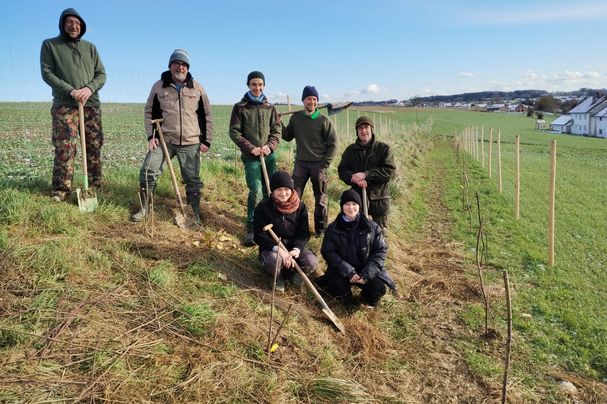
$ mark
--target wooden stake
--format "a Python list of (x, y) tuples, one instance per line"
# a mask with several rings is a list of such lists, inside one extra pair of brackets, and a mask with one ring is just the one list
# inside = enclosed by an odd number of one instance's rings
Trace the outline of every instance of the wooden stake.
[(505, 359), (504, 373), (502, 391), (502, 404), (506, 404), (507, 400), (507, 390), (510, 359), (512, 340), (512, 312), (510, 292), (508, 273), (505, 269), (503, 272), (503, 276), (505, 287), (506, 298), (507, 308), (507, 333), (508, 333), (507, 337)]
[[(287, 167), (290, 167), (291, 165), (292, 153), (292, 146), (293, 142), (288, 142), (289, 144), (288, 156)], [(291, 96), (287, 95), (287, 99), (288, 109), (289, 113), (292, 110), (290, 101), (290, 97)]]
[(502, 194), (502, 169), (501, 148), (501, 129), (498, 129), (497, 147), (498, 161), (498, 192)]
[(485, 164), (485, 160), (484, 141), (484, 126), (481, 126), (481, 166), (484, 170)]
[(519, 221), (520, 217), (520, 136), (516, 134), (515, 141), (515, 220)]
[(549, 203), (548, 224), (548, 267), (552, 268), (554, 266), (555, 254), (554, 248), (555, 234), (555, 192), (556, 170), (556, 140), (551, 140), (551, 154), (550, 177)]
[(488, 155), (488, 175), (490, 179), (492, 176), (492, 153), (493, 133), (493, 129), (491, 126), (489, 136)]
[(475, 152), (477, 162), (480, 158), (479, 143), (478, 129), (478, 126), (476, 126), (474, 131), (475, 135), (474, 137), (475, 139)]

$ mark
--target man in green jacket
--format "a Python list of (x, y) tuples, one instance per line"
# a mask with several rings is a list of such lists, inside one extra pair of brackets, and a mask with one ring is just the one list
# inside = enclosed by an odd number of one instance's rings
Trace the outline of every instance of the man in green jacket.
[(260, 159), (264, 157), (269, 177), (275, 172), (276, 164), (274, 152), (278, 146), (281, 135), (281, 123), (280, 118), (275, 107), (267, 101), (267, 97), (263, 93), (265, 86), (265, 78), (262, 72), (254, 71), (247, 76), (247, 85), (249, 90), (238, 103), (234, 105), (231, 116), (229, 132), (231, 140), (241, 149), (241, 159), (244, 165), (246, 182), (249, 189), (247, 204), (247, 217), (246, 222), (247, 234), (243, 243), (247, 246), (255, 245), (253, 229), (253, 218), (255, 208), (267, 192), (263, 184), (263, 178)]
[(295, 139), (297, 144), (293, 175), (295, 189), (302, 199), (306, 183), (309, 178), (312, 184), (315, 201), (314, 220), (316, 237), (321, 236), (326, 228), (328, 220), (328, 181), (327, 170), (336, 154), (339, 142), (336, 131), (330, 120), (321, 114), (317, 107), (319, 95), (314, 86), (305, 86), (302, 93), (302, 101), (304, 105), (304, 110), (293, 114), (287, 126), (283, 128), (282, 138), (287, 141)]
[(69, 8), (62, 12), (59, 21), (59, 29), (60, 33), (57, 37), (44, 40), (41, 47), (40, 59), (42, 79), (52, 88), (53, 104), (51, 112), (52, 118), (52, 142), (55, 149), (51, 196), (54, 201), (64, 201), (72, 190), (72, 183), (74, 172), (74, 161), (79, 140), (79, 123), (78, 102), (84, 105), (85, 132), (89, 183), (93, 187), (100, 187), (102, 175), (101, 164), (101, 148), (103, 144), (103, 136), (100, 103), (98, 91), (105, 84), (106, 76), (103, 64), (95, 46), (82, 38), (86, 31), (86, 23), (75, 9)]
[(369, 214), (376, 223), (381, 226), (384, 236), (386, 236), (387, 218), (390, 206), (389, 183), (395, 174), (396, 168), (393, 155), (389, 145), (377, 140), (373, 131), (373, 121), (368, 116), (360, 116), (355, 123), (357, 138), (355, 142), (347, 147), (343, 153), (341, 161), (338, 167), (339, 178), (345, 183), (350, 186), (362, 196), (362, 188), (366, 189)]

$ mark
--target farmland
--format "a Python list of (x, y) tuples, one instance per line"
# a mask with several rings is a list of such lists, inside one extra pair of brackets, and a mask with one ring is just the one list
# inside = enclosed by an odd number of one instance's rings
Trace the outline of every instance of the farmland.
[[(263, 352), (270, 307), (266, 280), (257, 266), (256, 250), (242, 247), (245, 189), (241, 162), (227, 134), (230, 106), (214, 106), (216, 134), (211, 151), (203, 157), (205, 231), (184, 234), (171, 225), (170, 206), (175, 205), (167, 175), (163, 176), (158, 191), (156, 221), (149, 226), (128, 223), (128, 214), (136, 208), (137, 173), (145, 152), (141, 104), (105, 104), (103, 109), (105, 185), (100, 195), (101, 208), (92, 216), (82, 216), (75, 205), (49, 204), (51, 160), (49, 103), (1, 103), (0, 108), (0, 331), (1, 371), (9, 382), (0, 382), (0, 400), (87, 399), (178, 401), (359, 401), (366, 391), (376, 402), (481, 401), (500, 396), (505, 312), (501, 270), (509, 270), (513, 289), (514, 329), (510, 398), (521, 401), (561, 402), (574, 398), (593, 403), (604, 398), (607, 373), (607, 249), (604, 242), (607, 231), (607, 141), (535, 132), (530, 117), (441, 110), (372, 109), (377, 133), (396, 150), (399, 173), (391, 189), (394, 205), (390, 221), (390, 251), (388, 267), (398, 281), (402, 296), (388, 296), (376, 312), (334, 310), (346, 325), (348, 336), (336, 335), (315, 312), (309, 296), (291, 291), (277, 301), (280, 321), (290, 303), (294, 306), (273, 356)], [(467, 157), (471, 191), (480, 193), (487, 243), (484, 271), (491, 305), (491, 327), (498, 331), (498, 339), (483, 339), (483, 308), (475, 273), (476, 225), (462, 207), (461, 165), (449, 140), (470, 126), (484, 127), (486, 149), (489, 127), (501, 128), (504, 192), (497, 193), (495, 157), (490, 178), (485, 167)], [(556, 267), (546, 266), (549, 142), (557, 139)], [(521, 219), (513, 220), (514, 135), (521, 136)], [(350, 127), (358, 112), (337, 114), (342, 150), (355, 136)], [(330, 171), (331, 215), (335, 214), (341, 187), (333, 164)], [(292, 147), (282, 142), (279, 152), (279, 166), (289, 169)], [(572, 380), (579, 390), (573, 397), (556, 387), (559, 381)], [(310, 244), (317, 252), (321, 241), (314, 239)]]

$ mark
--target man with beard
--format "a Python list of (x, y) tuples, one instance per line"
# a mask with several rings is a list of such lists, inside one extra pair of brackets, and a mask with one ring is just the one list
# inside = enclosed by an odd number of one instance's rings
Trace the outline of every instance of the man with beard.
[(314, 220), (316, 237), (321, 236), (327, 226), (328, 216), (328, 197), (327, 193), (328, 183), (327, 169), (336, 155), (338, 144), (338, 138), (334, 127), (329, 119), (321, 114), (317, 107), (319, 96), (314, 86), (305, 86), (302, 93), (302, 101), (304, 105), (304, 110), (293, 114), (287, 126), (283, 128), (282, 138), (287, 141), (296, 140), (297, 146), (293, 175), (293, 179), (297, 193), (303, 198), (303, 194), (308, 178), (312, 184), (315, 201)]
[(82, 103), (84, 107), (85, 131), (89, 184), (93, 187), (100, 188), (102, 175), (101, 164), (101, 148), (103, 144), (103, 136), (100, 103), (98, 91), (102, 88), (106, 80), (105, 69), (94, 44), (80, 38), (86, 33), (86, 23), (75, 9), (69, 8), (62, 12), (59, 21), (60, 36), (44, 40), (41, 47), (40, 58), (42, 79), (52, 88), (53, 104), (51, 111), (52, 119), (52, 143), (55, 148), (51, 195), (53, 200), (59, 202), (66, 200), (72, 190), (72, 183), (74, 172), (74, 161), (79, 140), (79, 121), (78, 102)]
[(201, 224), (200, 199), (200, 190), (203, 184), (200, 178), (200, 152), (206, 153), (210, 148), (213, 135), (213, 121), (210, 103), (205, 90), (199, 82), (195, 81), (189, 71), (190, 66), (188, 53), (182, 49), (176, 49), (171, 55), (168, 63), (169, 69), (161, 74), (161, 79), (153, 85), (144, 109), (144, 122), (148, 140), (148, 151), (140, 171), (140, 189), (141, 209), (130, 218), (134, 221), (140, 221), (149, 213), (149, 203), (154, 191), (157, 179), (162, 172), (164, 157), (162, 149), (159, 145), (159, 136), (151, 120), (162, 119), (162, 132), (167, 145), (170, 159), (177, 156), (182, 176), (186, 186), (187, 203), (191, 205), (196, 223)]

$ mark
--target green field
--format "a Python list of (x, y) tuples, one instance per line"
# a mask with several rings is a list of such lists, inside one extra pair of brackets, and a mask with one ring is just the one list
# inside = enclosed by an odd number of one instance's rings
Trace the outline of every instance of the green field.
[[(128, 216), (136, 207), (137, 177), (146, 146), (142, 104), (105, 104), (103, 108), (105, 185), (100, 195), (101, 206), (94, 215), (82, 216), (74, 204), (51, 204), (48, 197), (52, 159), (49, 103), (0, 103), (0, 351), (7, 360), (0, 361), (0, 372), (14, 382), (0, 383), (0, 401), (40, 401), (60, 398), (170, 401), (357, 402), (360, 391), (368, 391), (377, 402), (482, 401), (495, 396), (501, 382), (502, 341), (488, 342), (482, 338), (484, 316), (480, 297), (453, 305), (455, 334), (448, 341), (466, 366), (465, 374), (471, 396), (448, 396), (450, 383), (416, 388), (403, 383), (434, 371), (422, 368), (411, 358), (416, 349), (430, 345), (424, 330), (435, 328), (431, 312), (418, 301), (388, 297), (378, 313), (335, 311), (345, 318), (353, 340), (336, 335), (309, 313), (309, 296), (288, 295), (281, 303), (282, 314), (290, 302), (297, 308), (287, 323), (275, 361), (263, 352), (269, 305), (264, 278), (258, 269), (256, 250), (241, 248), (246, 191), (239, 154), (227, 135), (230, 106), (214, 106), (215, 136), (211, 151), (203, 157), (202, 171), (207, 229), (197, 235), (183, 235), (172, 227), (169, 205), (175, 204), (167, 174), (159, 184), (156, 227), (151, 230), (128, 222)], [(533, 130), (534, 120), (523, 116), (449, 110), (376, 108), (365, 112), (375, 117), (377, 135), (391, 144), (397, 157), (398, 175), (391, 188), (394, 204), (390, 219), (391, 249), (388, 265), (407, 294), (410, 269), (397, 261), (410, 246), (423, 244), (424, 232), (438, 205), (447, 207), (444, 240), (456, 243), (454, 254), (461, 254), (466, 277), (475, 284), (476, 211), (471, 219), (462, 206), (461, 162), (450, 141), (466, 127), (485, 127), (485, 148), (490, 127), (501, 129), (504, 185), (502, 194), (497, 193), (497, 160), (493, 157), (492, 176), (468, 155), (466, 168), (470, 181), (470, 199), (480, 193), (487, 245), (484, 269), (492, 312), (489, 325), (503, 335), (505, 329), (502, 270), (509, 270), (513, 291), (514, 325), (511, 384), (514, 400), (557, 403), (572, 399), (556, 387), (557, 380), (576, 378), (587, 402), (601, 402), (607, 373), (607, 250), (604, 246), (607, 233), (607, 144), (605, 140), (543, 133)], [(556, 267), (547, 268), (547, 234), (549, 141), (557, 139)], [(514, 135), (521, 136), (521, 220), (514, 222)], [(342, 151), (355, 137), (351, 125), (361, 112), (353, 110), (336, 116)], [(330, 170), (331, 215), (335, 214), (341, 189), (334, 164)], [(283, 142), (279, 151), (279, 166), (289, 169), (294, 148)], [(58, 335), (53, 348), (41, 335)], [(441, 189), (439, 201), (429, 189)], [(445, 273), (442, 282), (449, 284), (452, 274)], [(311, 240), (312, 248), (318, 249), (320, 240)]]

